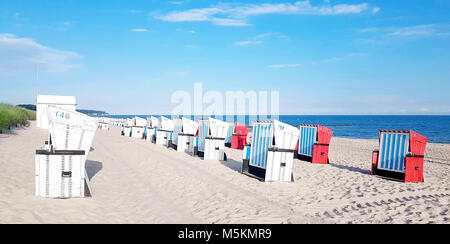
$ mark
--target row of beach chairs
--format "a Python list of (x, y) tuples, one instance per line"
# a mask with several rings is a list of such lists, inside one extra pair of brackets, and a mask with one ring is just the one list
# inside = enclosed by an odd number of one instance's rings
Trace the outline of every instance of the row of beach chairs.
[[(249, 128), (239, 123), (230, 123), (211, 118), (202, 118), (195, 121), (185, 118), (178, 118), (170, 119), (162, 116), (158, 118), (151, 116), (146, 119), (138, 117), (131, 119), (118, 119), (114, 123), (122, 126), (121, 135), (126, 136), (145, 139), (161, 145), (173, 148), (178, 151), (201, 157), (205, 160), (227, 160), (224, 149), (225, 145), (235, 149), (242, 149), (242, 173), (266, 181), (293, 181), (292, 167), (294, 158), (307, 160), (314, 164), (329, 164), (328, 154), (333, 131), (321, 125), (302, 124), (296, 127), (274, 120), (257, 120), (253, 122), (251, 135)], [(386, 178), (400, 180), (406, 182), (423, 182), (423, 168), (425, 147), (427, 143), (427, 139), (413, 131), (379, 130), (379, 149), (373, 152), (371, 174)]]
[[(49, 127), (47, 140), (42, 149), (36, 150), (35, 163), (35, 195), (43, 197), (56, 198), (86, 197), (91, 194), (86, 168), (86, 160), (97, 129), (108, 130), (110, 125), (122, 127), (121, 135), (143, 139), (173, 148), (177, 151), (201, 157), (205, 160), (215, 160), (226, 161), (225, 146), (242, 150), (242, 173), (266, 181), (293, 181), (292, 171), (294, 158), (306, 159), (315, 164), (329, 164), (328, 154), (333, 131), (323, 126), (304, 124), (295, 127), (276, 120), (257, 120), (253, 122), (251, 129), (239, 123), (230, 123), (211, 118), (202, 118), (195, 121), (185, 118), (149, 117), (145, 119), (138, 117), (131, 119), (95, 118), (64, 108), (48, 106), (47, 113)], [(407, 182), (423, 182), (424, 155), (427, 142), (427, 138), (411, 130), (379, 130), (379, 149), (372, 152), (372, 161), (371, 174)]]

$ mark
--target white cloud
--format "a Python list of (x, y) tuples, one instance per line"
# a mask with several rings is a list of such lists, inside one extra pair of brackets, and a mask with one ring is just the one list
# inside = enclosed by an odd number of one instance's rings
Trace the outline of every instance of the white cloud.
[(238, 46), (250, 45), (254, 45), (263, 44), (263, 41), (238, 41), (240, 42), (235, 42), (235, 45)]
[(435, 36), (450, 36), (450, 25), (438, 24), (423, 24), (425, 25), (420, 25), (400, 27), (380, 27), (366, 28), (358, 30), (359, 33), (364, 33), (368, 34), (372, 33), (382, 33), (384, 38), (415, 38)]
[(177, 28), (176, 31), (189, 34), (195, 34), (198, 33), (194, 30), (186, 30), (181, 28)]
[(265, 33), (258, 35), (252, 38), (257, 40), (260, 39), (268, 38), (273, 37), (280, 39), (287, 40), (291, 39), (290, 38), (290, 37), (286, 35), (278, 33), (279, 32), (268, 32), (270, 33)]
[(176, 5), (180, 5), (184, 3), (183, 1), (169, 1), (170, 4)]
[(156, 18), (164, 21), (173, 22), (181, 22), (202, 21), (211, 21), (211, 16), (215, 15), (216, 14), (221, 13), (221, 9), (217, 8), (205, 8), (201, 9), (193, 9), (181, 12), (174, 12), (161, 16), (157, 16)]
[(54, 49), (39, 44), (31, 39), (17, 37), (11, 34), (0, 34), (0, 73), (11, 74), (27, 71), (34, 71), (37, 63), (41, 72), (64, 72), (82, 65), (75, 63), (71, 62), (81, 58), (81, 56), (74, 52)]
[(289, 14), (312, 15), (333, 15), (354, 14), (358, 14), (368, 10), (368, 3), (354, 4), (343, 4), (331, 5), (327, 3), (321, 6), (314, 6), (307, 0), (303, 1), (298, 1), (294, 3), (284, 3), (274, 4), (270, 3), (256, 4), (246, 4), (238, 3), (234, 4), (224, 3), (219, 4), (213, 7), (192, 9), (184, 11), (176, 11), (154, 17), (160, 20), (171, 22), (183, 22), (206, 21), (210, 22), (216, 25), (237, 26), (250, 26), (247, 22), (247, 17), (254, 16), (272, 14)]
[(251, 25), (247, 23), (243, 20), (226, 18), (212, 18), (211, 21), (214, 24), (220, 26), (249, 26)]
[(387, 34), (387, 36), (397, 36), (401, 37), (414, 36), (429, 36), (435, 34), (439, 33), (438, 32), (435, 27), (437, 26), (433, 25), (418, 25), (416, 26), (415, 26), (399, 28)]
[(345, 57), (334, 57), (332, 58), (328, 58), (323, 60), (322, 62), (326, 62), (324, 63), (330, 62), (334, 62), (341, 61), (345, 60)]
[(132, 29), (129, 31), (136, 32), (147, 32), (150, 30), (143, 28), (138, 28), (136, 29)]
[(305, 65), (315, 65), (328, 63), (333, 62), (338, 62), (346, 60), (347, 58), (365, 55), (362, 53), (351, 53), (344, 56), (340, 57), (338, 57), (326, 58), (318, 61), (306, 62), (300, 63), (286, 64), (282, 64), (270, 65), (267, 67), (272, 68), (288, 68), (297, 67)]
[(372, 13), (375, 14), (379, 12), (380, 8), (378, 7), (376, 7), (372, 9)]
[(136, 10), (132, 9), (132, 10), (127, 11), (132, 14), (135, 14), (145, 12), (142, 10)]
[(276, 32), (268, 32), (270, 33), (265, 33), (257, 35), (245, 41), (235, 42), (235, 45), (239, 46), (246, 45), (257, 44), (261, 44), (264, 42), (261, 40), (272, 38), (276, 38), (284, 40), (288, 40), (291, 39), (287, 36)]

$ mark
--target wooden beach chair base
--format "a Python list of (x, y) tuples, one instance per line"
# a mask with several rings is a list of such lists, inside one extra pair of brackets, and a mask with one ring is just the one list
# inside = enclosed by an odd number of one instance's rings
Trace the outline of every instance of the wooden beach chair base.
[(53, 151), (43, 150), (36, 150), (35, 163), (35, 195), (48, 198), (66, 198), (91, 196), (91, 190), (88, 177), (85, 168), (85, 161), (86, 159), (84, 150), (57, 150)]
[(405, 172), (398, 172), (378, 169), (378, 161), (379, 151), (375, 150), (372, 154), (372, 160), (371, 175), (375, 175), (382, 178), (400, 181), (407, 183), (417, 182), (415, 183), (424, 182), (423, 171), (424, 160), (424, 156), (415, 156), (410, 154), (405, 157)]

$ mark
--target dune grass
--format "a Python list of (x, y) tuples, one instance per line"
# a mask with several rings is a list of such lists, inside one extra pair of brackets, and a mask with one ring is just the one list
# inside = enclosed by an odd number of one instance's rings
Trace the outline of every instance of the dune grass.
[(35, 120), (36, 118), (36, 112), (23, 108), (7, 104), (1, 103), (0, 104), (0, 130), (3, 129), (9, 129), (11, 125), (15, 125), (20, 124), (24, 125), (26, 124), (28, 120)]

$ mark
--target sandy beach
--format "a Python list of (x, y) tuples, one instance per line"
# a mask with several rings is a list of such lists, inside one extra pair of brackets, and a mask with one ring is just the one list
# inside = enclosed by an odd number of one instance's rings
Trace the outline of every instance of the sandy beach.
[(294, 183), (264, 183), (240, 173), (242, 151), (226, 148), (228, 162), (208, 161), (138, 139), (120, 136), (120, 129), (112, 126), (109, 131), (97, 130), (86, 166), (92, 190), (92, 197), (80, 199), (47, 199), (34, 196), (34, 162), (35, 150), (42, 147), (48, 132), (37, 127), (33, 121), (30, 126), (13, 130), (11, 134), (0, 134), (0, 223), (450, 223), (450, 145), (429, 143), (425, 155), (424, 183), (403, 183), (370, 176), (371, 152), (378, 147), (378, 140), (333, 138), (330, 147), (330, 165), (314, 165), (309, 162), (294, 160)]

